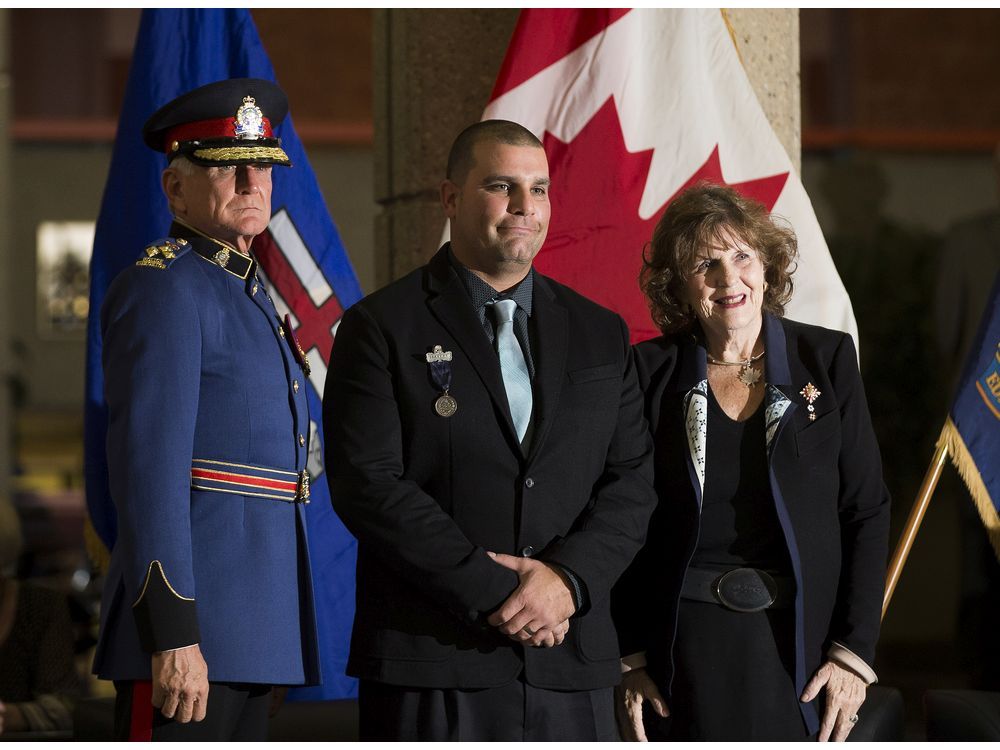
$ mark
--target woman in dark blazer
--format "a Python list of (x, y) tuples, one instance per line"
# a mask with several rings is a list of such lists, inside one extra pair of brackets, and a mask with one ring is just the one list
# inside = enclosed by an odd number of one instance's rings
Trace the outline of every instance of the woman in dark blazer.
[(638, 370), (655, 447), (655, 482), (659, 500), (645, 546), (614, 591), (613, 602), (625, 673), (617, 697), (620, 729), (625, 738), (732, 740), (844, 739), (857, 720), (867, 685), (877, 680), (872, 665), (879, 628), (889, 522), (889, 502), (851, 336), (780, 317), (790, 296), (796, 244), (793, 233), (773, 223), (764, 207), (725, 187), (699, 185), (675, 199), (657, 225), (640, 281), (663, 336), (636, 346)]

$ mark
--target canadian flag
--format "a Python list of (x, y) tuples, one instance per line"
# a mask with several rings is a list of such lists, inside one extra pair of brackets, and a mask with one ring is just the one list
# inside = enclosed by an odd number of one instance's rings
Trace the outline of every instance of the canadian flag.
[(664, 209), (681, 190), (702, 180), (728, 184), (765, 204), (774, 214), (788, 220), (798, 236), (800, 256), (794, 279), (794, 296), (786, 311), (788, 317), (858, 335), (853, 312), (804, 188), (754, 94), (719, 9), (529, 9), (522, 12), (483, 119), (508, 119), (524, 125), (544, 141), (553, 180), (552, 217), (548, 236), (534, 267), (621, 314), (630, 326), (633, 343), (658, 335), (637, 283), (643, 249)]

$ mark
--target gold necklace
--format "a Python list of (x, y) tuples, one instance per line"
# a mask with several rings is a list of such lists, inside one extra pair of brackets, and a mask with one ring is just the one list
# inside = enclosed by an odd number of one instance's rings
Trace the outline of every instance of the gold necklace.
[(734, 362), (730, 362), (716, 359), (710, 355), (707, 355), (708, 360), (711, 364), (725, 366), (737, 366), (741, 367), (738, 377), (739, 381), (749, 388), (751, 388), (761, 380), (761, 373), (751, 366), (754, 363), (761, 359), (764, 355), (766, 350), (762, 350), (759, 354), (753, 355), (747, 359)]

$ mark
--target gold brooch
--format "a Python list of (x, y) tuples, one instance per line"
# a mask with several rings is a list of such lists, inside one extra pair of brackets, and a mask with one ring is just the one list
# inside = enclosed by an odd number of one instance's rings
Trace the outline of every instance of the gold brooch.
[(821, 394), (820, 390), (809, 381), (804, 388), (799, 392), (807, 402), (807, 409), (809, 412), (808, 420), (813, 421), (816, 419), (814, 403)]

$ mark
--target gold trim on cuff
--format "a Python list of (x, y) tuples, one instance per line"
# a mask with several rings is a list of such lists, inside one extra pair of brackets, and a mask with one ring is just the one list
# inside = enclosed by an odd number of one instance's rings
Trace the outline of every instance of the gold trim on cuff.
[(141, 592), (133, 604), (133, 608), (139, 604), (147, 590), (152, 573), (154, 564), (158, 569), (160, 574), (165, 584), (174, 596), (185, 601), (195, 601), (195, 599), (182, 596), (170, 584), (163, 570), (162, 563), (158, 560), (153, 560), (150, 564), (147, 573)]

